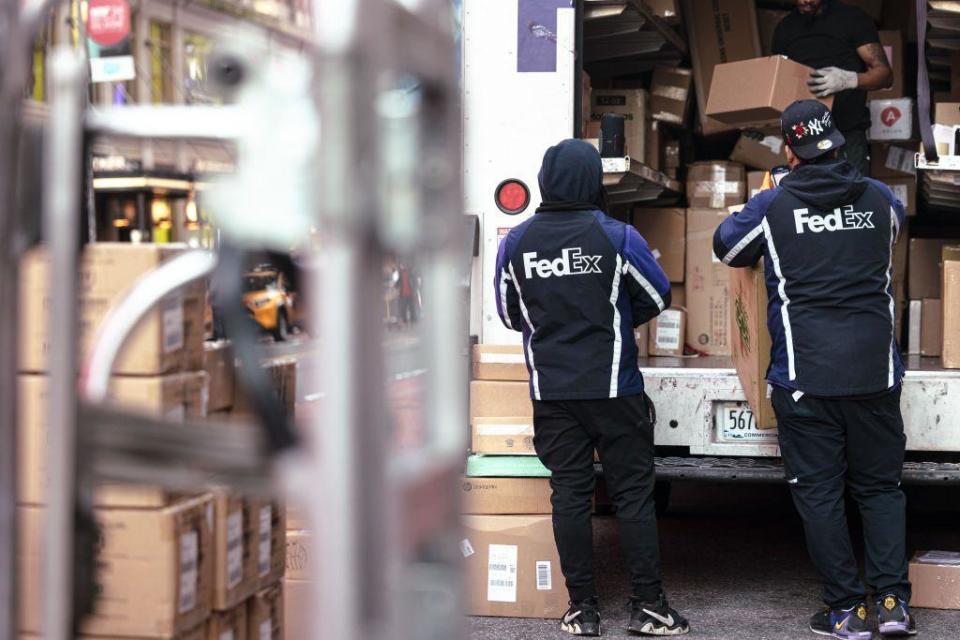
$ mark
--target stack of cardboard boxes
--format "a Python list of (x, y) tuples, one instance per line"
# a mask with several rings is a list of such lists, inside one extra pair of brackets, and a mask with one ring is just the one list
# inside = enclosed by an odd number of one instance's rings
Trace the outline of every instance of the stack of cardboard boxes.
[(567, 598), (552, 532), (549, 473), (535, 457), (529, 379), (522, 350), (518, 347), (476, 346), (474, 350), (470, 406), (471, 430), (471, 455), (461, 486), (464, 536), (460, 544), (468, 586), (467, 613), (473, 615), (555, 618), (564, 612)]
[[(104, 485), (95, 490), (95, 518), (100, 531), (97, 562), (99, 591), (93, 614), (85, 620), (80, 632), (89, 637), (186, 638), (246, 638), (249, 633), (279, 625), (281, 618), (264, 613), (278, 596), (273, 586), (283, 574), (282, 510), (270, 503), (216, 494), (190, 495), (174, 494), (159, 487)], [(227, 353), (225, 344), (205, 350), (203, 313), (204, 283), (199, 283), (164, 301), (138, 326), (118, 360), (109, 390), (109, 401), (129, 411), (173, 421), (202, 418), (229, 402), (220, 389), (232, 386), (232, 358), (221, 358), (219, 367), (210, 366), (209, 353)], [(43, 598), (40, 589), (46, 484), (46, 442), (54, 436), (47, 421), (48, 263), (44, 249), (30, 252), (23, 261), (19, 311), (23, 334), (19, 354), (20, 424), (18, 440), (21, 604), (20, 629), (27, 635), (40, 632)], [(184, 249), (179, 246), (98, 242), (84, 248), (79, 270), (80, 356), (86, 355), (105, 316), (137, 279)], [(259, 637), (282, 638), (279, 630)]]

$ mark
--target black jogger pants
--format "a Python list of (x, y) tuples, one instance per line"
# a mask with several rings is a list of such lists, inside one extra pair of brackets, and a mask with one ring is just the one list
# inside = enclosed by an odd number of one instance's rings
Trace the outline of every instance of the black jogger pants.
[(659, 596), (661, 589), (657, 527), (653, 497), (654, 479), (654, 452), (653, 427), (648, 411), (648, 400), (642, 395), (610, 399), (534, 401), (534, 444), (538, 457), (551, 472), (553, 527), (563, 573), (571, 601), (579, 601), (596, 595), (593, 567), (592, 507), (595, 485), (593, 453), (597, 449), (620, 525), (622, 544), (632, 577), (633, 594), (648, 603)]
[(787, 478), (795, 505), (803, 522), (809, 554), (824, 583), (824, 603), (833, 608), (846, 608), (866, 598), (866, 590), (859, 576), (848, 528), (844, 503), (845, 488), (857, 504), (862, 518), (865, 550), (865, 575), (868, 586), (877, 596), (893, 592), (908, 603), (911, 596), (905, 542), (905, 499), (900, 483), (906, 441), (900, 407), (900, 387), (887, 393), (864, 399), (828, 399), (803, 396), (796, 400), (790, 392), (774, 388), (772, 400), (778, 422), (778, 436)]

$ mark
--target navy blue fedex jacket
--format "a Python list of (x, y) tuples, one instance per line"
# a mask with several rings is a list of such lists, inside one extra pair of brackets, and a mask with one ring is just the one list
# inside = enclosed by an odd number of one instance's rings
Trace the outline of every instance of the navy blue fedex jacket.
[(530, 376), (531, 397), (536, 400), (563, 400), (611, 398), (643, 394), (643, 380), (637, 364), (638, 352), (632, 329), (650, 320), (670, 305), (670, 284), (640, 234), (632, 227), (609, 218), (598, 208), (602, 195), (601, 158), (594, 147), (581, 141), (569, 140), (547, 150), (539, 178), (543, 204), (530, 219), (513, 228), (501, 242), (496, 263), (495, 283), (499, 316), (508, 328), (523, 332), (523, 343)]
[(773, 345), (767, 382), (785, 389), (825, 397), (872, 395), (900, 385), (904, 369), (895, 337), (895, 306), (891, 282), (893, 248), (905, 215), (904, 207), (885, 184), (862, 176), (847, 162), (831, 160), (799, 166), (782, 179), (779, 187), (757, 193), (740, 212), (725, 220), (714, 234), (714, 250), (718, 258), (733, 267), (752, 266), (763, 257), (768, 298), (768, 325)]

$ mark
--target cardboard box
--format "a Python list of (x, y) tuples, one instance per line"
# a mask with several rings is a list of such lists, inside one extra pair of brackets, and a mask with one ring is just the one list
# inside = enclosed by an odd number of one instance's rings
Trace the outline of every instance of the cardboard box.
[(934, 123), (946, 126), (960, 126), (960, 102), (944, 102), (938, 101), (935, 106)]
[[(181, 422), (186, 418), (200, 418), (206, 415), (206, 374), (202, 372), (190, 372), (151, 377), (113, 377), (108, 393), (112, 402), (128, 410), (145, 415)], [(18, 463), (18, 502), (25, 504), (44, 504), (47, 485), (46, 458), (49, 425), (47, 419), (47, 375), (19, 374), (18, 379), (19, 398)], [(159, 487), (112, 485), (103, 485), (97, 489), (94, 496), (97, 506), (154, 508), (165, 506), (175, 499), (175, 495)]]
[(943, 328), (942, 324), (943, 318), (942, 301), (937, 299), (924, 299), (922, 305), (920, 335), (920, 355), (938, 357), (941, 353), (943, 338)]
[(285, 547), (285, 580), (295, 580), (308, 581), (312, 579), (311, 566), (311, 543), (312, 536), (308, 530), (287, 531)]
[(247, 637), (251, 640), (284, 640), (284, 608), (283, 587), (282, 582), (260, 591), (249, 599), (247, 605), (247, 618), (248, 626)]
[(691, 208), (715, 208), (719, 209), (746, 202), (746, 177), (743, 165), (738, 163), (719, 161), (694, 162), (688, 166), (687, 180), (686, 185), (688, 201)]
[(943, 267), (942, 272), (943, 288), (942, 306), (943, 312), (942, 327), (943, 341), (941, 357), (943, 368), (960, 368), (960, 246), (948, 246), (943, 248)]
[(248, 631), (247, 608), (246, 601), (227, 611), (216, 611), (212, 613), (207, 623), (207, 640), (246, 640)]
[(741, 163), (745, 166), (768, 171), (778, 166), (787, 164), (783, 140), (780, 136), (763, 134), (755, 131), (747, 131), (742, 133), (730, 156), (731, 161)]
[(740, 383), (760, 429), (776, 428), (776, 418), (768, 393), (766, 374), (769, 367), (772, 343), (766, 323), (768, 301), (762, 262), (754, 268), (730, 268), (731, 326), (732, 356)]
[(908, 328), (907, 355), (920, 355), (921, 343), (922, 319), (922, 300), (910, 300), (908, 310)]
[(549, 478), (533, 477), (506, 477), (502, 478), (480, 477), (463, 477), (461, 484), (462, 513), (484, 515), (535, 514), (548, 514), (552, 512), (551, 501), (551, 491)]
[[(213, 566), (211, 496), (203, 495), (160, 509), (97, 509), (96, 517), (100, 530), (98, 569), (99, 596), (93, 614), (84, 620), (80, 632), (85, 635), (121, 637), (172, 638), (193, 630), (207, 618), (211, 609)], [(35, 633), (40, 630), (43, 602), (40, 583), (41, 567), (45, 555), (43, 547), (43, 507), (21, 505), (18, 509), (21, 546), (19, 558), (20, 582), (20, 626), (23, 631)]]
[(686, 298), (685, 306), (687, 310), (685, 340), (695, 350), (703, 354), (729, 356), (731, 352), (730, 329), (730, 304), (728, 267), (716, 258), (713, 251), (713, 237), (717, 228), (729, 215), (726, 209), (688, 209), (687, 214), (687, 239)]
[[(810, 68), (781, 56), (768, 56), (716, 65), (706, 108), (706, 114), (722, 122), (740, 127), (778, 125), (780, 115), (789, 105), (798, 100), (815, 99), (807, 84), (811, 72)], [(832, 98), (819, 99), (830, 108), (832, 104)]]
[(649, 357), (649, 324), (644, 324), (634, 328), (634, 335), (638, 350), (638, 358)]
[(707, 99), (710, 93), (715, 65), (754, 58), (761, 55), (754, 0), (715, 0), (709, 3), (692, 0), (683, 0), (682, 7), (685, 18), (692, 63), (701, 128), (705, 134), (719, 133), (733, 128), (705, 115)]
[(473, 378), (480, 380), (509, 380), (524, 381), (529, 380), (529, 374), (522, 346), (518, 345), (473, 345)]
[(960, 243), (960, 239), (910, 238), (909, 242), (908, 275), (907, 292), (910, 299), (941, 298), (941, 254), (945, 246)]
[(759, 33), (761, 44), (761, 56), (769, 56), (773, 54), (772, 47), (773, 38), (776, 28), (779, 24), (790, 12), (782, 10), (757, 9), (757, 17)]
[(868, 138), (873, 141), (910, 140), (913, 136), (913, 98), (900, 98), (899, 99), (877, 100), (868, 101), (871, 119), (871, 126), (868, 132)]
[(685, 258), (685, 241), (686, 219), (685, 210), (681, 208), (644, 208), (636, 207), (633, 214), (633, 225), (647, 242), (651, 251), (671, 282), (680, 283), (684, 281)]
[(493, 381), (475, 380), (470, 383), (470, 418), (495, 417), (511, 416), (532, 417), (532, 403), (530, 397), (530, 386), (528, 382), (506, 381)]
[(916, 145), (904, 144), (870, 144), (871, 158), (871, 177), (879, 179), (894, 178), (916, 177), (916, 171), (914, 158), (918, 149)]
[(682, 356), (684, 352), (684, 338), (686, 333), (687, 315), (683, 309), (671, 307), (649, 322), (649, 355), (656, 356)]
[(906, 178), (885, 178), (880, 180), (884, 183), (891, 189), (894, 194), (904, 205), (908, 216), (915, 216), (917, 212), (916, 196), (917, 192), (917, 184), (916, 179), (912, 177)]
[[(202, 352), (203, 333), (202, 308), (205, 292), (204, 286), (200, 282), (166, 300), (148, 314), (126, 342), (114, 368), (114, 374), (131, 375), (157, 375), (183, 370), (195, 363)], [(184, 250), (184, 245), (166, 245), (119, 243), (92, 243), (85, 248), (79, 266), (79, 337), (81, 357), (89, 353), (100, 325), (114, 306), (121, 300), (128, 289), (143, 275)], [(46, 250), (40, 247), (27, 253), (21, 264), (19, 368), (24, 372), (42, 372), (46, 370), (46, 355), (48, 351), (49, 267)]]
[(904, 42), (902, 32), (898, 30), (879, 30), (880, 43), (884, 50), (893, 72), (893, 85), (888, 89), (868, 92), (868, 100), (880, 100), (901, 98), (905, 96), (904, 88), (906, 84), (904, 76)]
[(254, 520), (249, 505), (242, 497), (217, 491), (214, 501), (214, 582), (213, 609), (220, 611), (228, 610), (240, 604), (256, 591), (258, 587), (256, 560), (258, 538), (255, 534)]
[(747, 189), (747, 201), (761, 191), (763, 187), (763, 182), (767, 172), (765, 171), (749, 171), (746, 173)]
[(912, 585), (912, 594), (910, 606), (920, 608), (949, 609), (960, 609), (960, 552), (950, 551), (917, 551), (909, 563), (909, 579)]
[(279, 582), (284, 574), (287, 523), (286, 522), (286, 508), (279, 502), (263, 499), (247, 499), (247, 505), (253, 524), (254, 534), (253, 565), (257, 589), (265, 589)]
[(687, 299), (686, 292), (686, 288), (684, 284), (671, 284), (671, 306), (686, 308), (686, 303)]
[(235, 373), (236, 365), (234, 351), (229, 340), (221, 340), (214, 342), (203, 342), (203, 369), (207, 374), (209, 391), (208, 398), (208, 411), (212, 412), (230, 409), (233, 405), (234, 399)]
[[(288, 417), (293, 417), (295, 413), (297, 368), (296, 357), (278, 357), (264, 360), (261, 364), (272, 384), (275, 396)], [(234, 405), (231, 413), (236, 416), (252, 415), (254, 411), (238, 372), (234, 395)]]
[(650, 117), (655, 120), (677, 125), (683, 125), (686, 121), (689, 108), (692, 79), (692, 73), (691, 69), (658, 66), (653, 71), (650, 94)]
[(466, 575), (467, 593), (465, 614), (469, 615), (541, 618), (556, 618), (562, 615), (567, 606), (567, 595), (554, 541), (552, 519), (550, 515), (532, 516), (491, 516), (476, 515), (462, 517), (463, 537), (460, 544)]
[(598, 123), (604, 113), (618, 113), (626, 116), (625, 131), (626, 154), (639, 160), (645, 158), (645, 133), (647, 117), (647, 92), (642, 89), (591, 89), (591, 120)]
[(312, 628), (311, 620), (308, 614), (311, 609), (311, 593), (313, 586), (312, 582), (286, 579), (284, 583), (284, 633), (286, 640), (314, 640), (316, 636), (316, 630)]
[(648, 119), (646, 126), (646, 132), (644, 164), (657, 171), (663, 170), (664, 160), (663, 155), (665, 150), (663, 149), (662, 130), (663, 124), (657, 120)]
[(536, 455), (533, 444), (533, 426), (531, 417), (474, 418), (471, 422), (472, 437), (471, 442), (471, 452), (480, 454), (521, 455)]

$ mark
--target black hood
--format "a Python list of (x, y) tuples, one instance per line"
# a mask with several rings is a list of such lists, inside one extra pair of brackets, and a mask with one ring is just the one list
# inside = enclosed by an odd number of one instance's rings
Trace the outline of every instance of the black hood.
[[(605, 211), (605, 196), (602, 180), (603, 176), (601, 158), (596, 148), (592, 145), (581, 140), (567, 139), (548, 149), (544, 156), (538, 178), (542, 202), (540, 210), (551, 210), (577, 208), (598, 208)], [(576, 207), (570, 205), (584, 205)]]
[(827, 161), (800, 165), (781, 180), (780, 186), (794, 196), (820, 210), (827, 210), (851, 203), (860, 197), (867, 186), (867, 182), (853, 166), (842, 160)]

